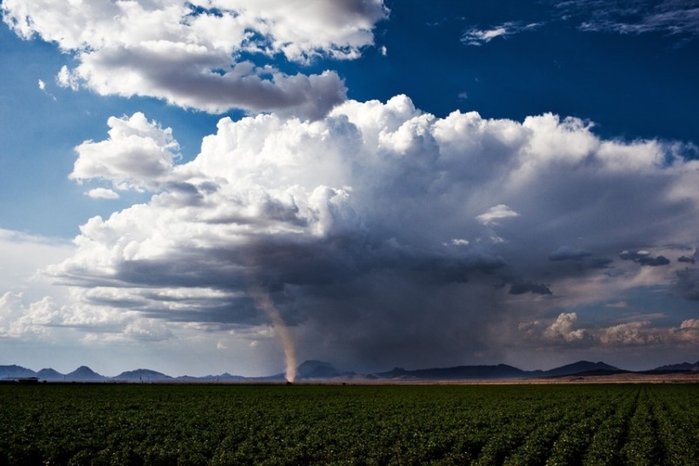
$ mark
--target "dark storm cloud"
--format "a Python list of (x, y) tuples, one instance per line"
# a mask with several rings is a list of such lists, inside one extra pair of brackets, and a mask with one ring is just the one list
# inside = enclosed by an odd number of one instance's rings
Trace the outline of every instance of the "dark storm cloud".
[(612, 259), (602, 258), (598, 258), (600, 259), (594, 259), (589, 262), (589, 267), (599, 269), (603, 269), (610, 268), (613, 261)]
[(529, 293), (544, 295), (550, 295), (553, 293), (548, 286), (544, 284), (535, 283), (533, 282), (526, 281), (524, 282), (517, 282), (510, 285), (509, 293), (513, 295), (519, 295)]
[(249, 312), (238, 313), (235, 308), (243, 301), (236, 299), (228, 304), (229, 296), (196, 297), (163, 295), (153, 290), (173, 288), (203, 288), (245, 294), (251, 284), (260, 284), (270, 291), (285, 311), (284, 316), (293, 311), (293, 304), (287, 306), (284, 302), (290, 288), (301, 294), (305, 288), (322, 294), (340, 284), (361, 282), (364, 276), (385, 274), (431, 287), (438, 287), (467, 282), (471, 275), (491, 275), (506, 265), (501, 257), (476, 254), (447, 255), (442, 252), (403, 247), (393, 243), (372, 245), (362, 236), (331, 237), (313, 241), (292, 236), (270, 238), (256, 237), (243, 247), (181, 249), (165, 258), (122, 261), (109, 279), (76, 273), (62, 277), (70, 285), (83, 287), (108, 286), (134, 292), (116, 296), (89, 296), (88, 302), (135, 310), (140, 308), (151, 316), (159, 315), (165, 317), (165, 311), (156, 312), (158, 302), (177, 303), (179, 307), (190, 308), (191, 312), (176, 312), (176, 320), (183, 321), (189, 316), (194, 321), (240, 324), (249, 322)]
[(699, 301), (699, 269), (695, 268), (685, 268), (687, 269), (680, 270), (676, 272), (676, 277), (670, 289), (677, 295), (689, 300), (695, 301)]
[(650, 266), (652, 267), (670, 265), (670, 260), (664, 256), (660, 255), (655, 257), (651, 256), (648, 252), (642, 251), (632, 252), (634, 251), (625, 251), (618, 255), (623, 260), (632, 261), (644, 266)]
[(560, 246), (556, 251), (552, 252), (549, 256), (549, 260), (554, 261), (560, 261), (573, 260), (578, 261), (583, 259), (592, 255), (592, 253), (586, 250), (582, 249), (573, 249), (567, 246)]

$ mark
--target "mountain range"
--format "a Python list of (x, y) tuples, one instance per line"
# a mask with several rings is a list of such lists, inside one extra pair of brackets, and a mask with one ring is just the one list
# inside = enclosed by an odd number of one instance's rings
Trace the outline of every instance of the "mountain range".
[[(408, 370), (397, 367), (389, 371), (363, 374), (338, 370), (331, 363), (309, 359), (299, 366), (297, 380), (302, 381), (325, 380), (412, 381), (522, 379), (563, 377), (574, 376), (611, 375), (631, 372), (600, 362), (581, 361), (544, 371), (540, 370), (528, 371), (504, 364), (494, 365), (476, 365)], [(88, 367), (82, 366), (67, 374), (62, 374), (48, 367), (37, 372), (30, 369), (15, 365), (0, 366), (0, 381), (19, 381), (74, 382), (101, 382), (146, 383), (161, 382), (170, 383), (263, 382), (284, 381), (284, 374), (276, 374), (265, 377), (245, 377), (226, 373), (201, 377), (186, 376), (174, 377), (148, 369), (140, 369), (124, 372), (112, 378), (98, 374)], [(637, 372), (644, 374), (658, 374), (699, 372), (699, 361), (695, 363), (683, 363), (663, 366), (647, 371)]]

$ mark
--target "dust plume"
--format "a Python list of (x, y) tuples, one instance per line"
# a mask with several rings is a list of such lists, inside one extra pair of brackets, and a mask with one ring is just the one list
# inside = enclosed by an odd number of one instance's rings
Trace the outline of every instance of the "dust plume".
[(288, 327), (283, 320), (278, 310), (274, 305), (268, 291), (260, 285), (249, 285), (249, 291), (257, 308), (263, 311), (271, 321), (274, 329), (282, 342), (285, 359), (285, 377), (288, 382), (294, 382), (297, 370), (297, 363), (296, 352), (294, 342)]

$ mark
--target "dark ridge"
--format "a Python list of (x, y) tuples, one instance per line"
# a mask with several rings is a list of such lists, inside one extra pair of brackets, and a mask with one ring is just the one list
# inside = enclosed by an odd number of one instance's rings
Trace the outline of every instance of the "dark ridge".
[(502, 379), (527, 377), (529, 373), (515, 367), (503, 364), (495, 365), (459, 366), (455, 367), (412, 370), (406, 370), (402, 368), (395, 368), (391, 371), (373, 374), (378, 378), (394, 379), (446, 380), (473, 379)]
[(13, 365), (8, 365), (6, 366), (0, 366), (0, 379), (12, 379), (32, 377), (36, 377), (38, 375), (32, 370), (28, 369), (21, 366)]
[(40, 380), (53, 381), (59, 381), (65, 379), (65, 375), (58, 372), (51, 368), (44, 368), (37, 372), (37, 376)]
[[(469, 365), (449, 367), (407, 370), (398, 366), (389, 371), (359, 374), (353, 372), (341, 371), (328, 362), (316, 360), (307, 360), (298, 366), (297, 379), (301, 381), (324, 380), (403, 380), (407, 381), (416, 380), (470, 380), (525, 379), (545, 377), (550, 378), (572, 376), (606, 376), (627, 373), (653, 374), (688, 373), (699, 372), (699, 361), (695, 363), (686, 362), (662, 366), (646, 371), (628, 371), (600, 362), (581, 361), (544, 371), (540, 370), (526, 371), (506, 364), (490, 365)], [(0, 369), (0, 381), (13, 382), (30, 379), (55, 382), (127, 382), (214, 383), (256, 382), (271, 383), (285, 382), (285, 375), (281, 373), (263, 377), (247, 377), (226, 373), (201, 377), (185, 376), (174, 377), (149, 369), (140, 369), (124, 372), (114, 377), (104, 377), (86, 366), (81, 366), (74, 371), (64, 375), (51, 368), (45, 368), (37, 372), (19, 365), (2, 365)]]
[(172, 380), (172, 377), (152, 370), (146, 369), (139, 369), (132, 371), (126, 371), (112, 378), (112, 380), (121, 381), (153, 381)]
[(81, 366), (74, 371), (70, 373), (66, 374), (66, 380), (75, 381), (105, 381), (110, 379), (95, 372), (87, 366)]
[(694, 372), (699, 371), (699, 361), (695, 363), (682, 362), (678, 364), (666, 365), (658, 367), (650, 371), (646, 371), (646, 373), (660, 373), (683, 372)]
[(546, 377), (555, 377), (573, 375), (578, 375), (583, 373), (587, 373), (589, 374), (596, 371), (601, 371), (601, 373), (613, 374), (611, 373), (625, 372), (620, 369), (602, 362), (578, 361), (579, 362), (559, 367), (546, 371), (544, 371), (542, 375)]

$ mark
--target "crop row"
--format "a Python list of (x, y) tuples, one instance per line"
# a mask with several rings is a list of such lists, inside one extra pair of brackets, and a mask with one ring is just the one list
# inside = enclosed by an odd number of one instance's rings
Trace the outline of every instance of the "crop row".
[(461, 464), (488, 465), (607, 465), (625, 464), (674, 465), (699, 464), (699, 410), (696, 406), (699, 385), (573, 385), (399, 386), (99, 385), (47, 385), (31, 386), (0, 385), (0, 464), (97, 465), (210, 465), (254, 464), (269, 465), (314, 464), (381, 465)]

